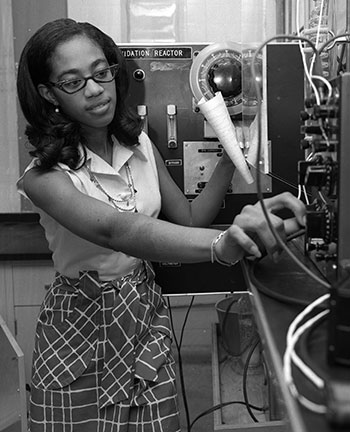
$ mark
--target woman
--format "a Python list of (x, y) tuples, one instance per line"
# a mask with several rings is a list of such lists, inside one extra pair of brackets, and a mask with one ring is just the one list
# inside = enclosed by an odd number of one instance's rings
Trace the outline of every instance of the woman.
[[(128, 88), (126, 68), (122, 54), (110, 38), (92, 25), (61, 18), (45, 25), (34, 34), (25, 47), (21, 56), (18, 73), (18, 94), (23, 112), (29, 124), (26, 131), (29, 141), (34, 148), (31, 152), (33, 159), (18, 182), (18, 190), (31, 201), (38, 212), (53, 256), (53, 262), (57, 273), (39, 313), (34, 353), (31, 393), (31, 431), (38, 431), (179, 431), (174, 361), (171, 352), (171, 335), (167, 311), (149, 261), (178, 261), (189, 263), (210, 261), (230, 265), (246, 255), (261, 257), (259, 245), (269, 253), (279, 253), (280, 249), (269, 230), (259, 204), (245, 207), (226, 232), (206, 228), (214, 219), (232, 178), (234, 167), (226, 156), (222, 156), (205, 190), (190, 204), (169, 175), (157, 150), (143, 131), (141, 121), (128, 110), (124, 103)], [(282, 238), (303, 224), (304, 206), (289, 194), (283, 194), (266, 201), (272, 222)], [(285, 222), (272, 213), (287, 206), (296, 217)], [(169, 222), (157, 219), (161, 209)]]

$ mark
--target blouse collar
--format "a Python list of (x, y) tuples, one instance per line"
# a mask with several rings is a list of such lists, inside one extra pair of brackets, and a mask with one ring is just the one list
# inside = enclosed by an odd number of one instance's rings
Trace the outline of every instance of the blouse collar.
[[(86, 147), (85, 147), (87, 158), (87, 163), (89, 163), (91, 171), (97, 173), (110, 174), (114, 174), (119, 171), (132, 156), (134, 156), (145, 162), (148, 160), (145, 154), (144, 154), (140, 145), (131, 147), (128, 147), (119, 143), (119, 141), (112, 135), (113, 144), (112, 159), (112, 166), (110, 165), (99, 156), (95, 153)], [(82, 147), (80, 144), (80, 152), (83, 153)]]

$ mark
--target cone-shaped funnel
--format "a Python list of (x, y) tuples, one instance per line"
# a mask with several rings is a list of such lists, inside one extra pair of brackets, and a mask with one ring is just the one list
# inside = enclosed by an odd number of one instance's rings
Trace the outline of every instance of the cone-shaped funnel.
[(204, 98), (199, 101), (198, 106), (206, 119), (216, 134), (220, 142), (223, 146), (228, 155), (237, 169), (248, 184), (254, 183), (254, 181), (246, 161), (237, 140), (234, 126), (232, 122), (224, 100), (222, 96), (221, 92), (217, 92), (213, 98), (206, 101)]

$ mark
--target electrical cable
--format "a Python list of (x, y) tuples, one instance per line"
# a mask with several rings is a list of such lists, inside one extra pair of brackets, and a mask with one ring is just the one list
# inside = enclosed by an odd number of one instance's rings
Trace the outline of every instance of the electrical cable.
[(193, 296), (192, 295), (190, 303), (187, 309), (183, 323), (181, 330), (180, 337), (179, 348), (181, 349), (182, 344), (183, 340), (184, 332), (185, 328), (189, 315), (191, 309), (194, 302), (195, 297)]
[(179, 374), (181, 386), (181, 390), (184, 406), (186, 420), (187, 430), (190, 431), (190, 418), (189, 409), (186, 392), (183, 365), (181, 350), (182, 339), (184, 332), (184, 330), (190, 310), (193, 304), (194, 296), (192, 296), (191, 301), (184, 319), (181, 331), (181, 335), (180, 344), (179, 344), (176, 336), (173, 318), (170, 301), (169, 297), (167, 297), (167, 301), (168, 305), (170, 321), (171, 326), (174, 340), (177, 351), (178, 356), (178, 360)]
[(278, 180), (280, 182), (285, 184), (294, 189), (298, 190), (298, 186), (290, 182), (289, 182), (278, 175), (277, 174), (270, 171), (266, 174), (273, 179)]
[(339, 75), (344, 71), (343, 67), (344, 67), (343, 63), (345, 56), (345, 44), (342, 44), (340, 54), (341, 55), (337, 56), (338, 67), (337, 70), (337, 75)]
[[(258, 291), (262, 293), (268, 297), (283, 303), (299, 306), (305, 307), (309, 305), (309, 301), (295, 298), (295, 296), (289, 296), (280, 293), (271, 289), (266, 285), (261, 282), (256, 275), (257, 265), (264, 258), (260, 258), (253, 261), (247, 261), (249, 270), (249, 276), (253, 284)], [(301, 236), (305, 233), (305, 229), (301, 229), (296, 232), (292, 234), (287, 237), (286, 241), (289, 242), (300, 236)], [(308, 257), (309, 261), (320, 274), (320, 276), (324, 278), (327, 283), (330, 283), (327, 279), (316, 265), (312, 259)]]
[[(346, 32), (335, 36), (329, 39), (325, 42), (321, 46), (318, 50), (319, 54), (321, 54), (327, 47), (333, 43), (336, 44), (337, 40), (341, 38), (345, 38), (346, 39), (339, 42), (343, 44), (350, 43), (350, 33), (348, 33)], [(331, 46), (330, 48), (327, 49), (331, 49)]]
[[(316, 87), (313, 82), (307, 66), (305, 54), (301, 44), (302, 40), (299, 39), (298, 42), (300, 51), (302, 58), (304, 69), (305, 74), (308, 81), (315, 94), (316, 102), (319, 106), (320, 100), (317, 88)], [(298, 0), (296, 6), (296, 21), (298, 38), (301, 38), (300, 33), (299, 26), (300, 28), (299, 21), (299, 6), (300, 0)], [(315, 50), (317, 50), (316, 48), (315, 46)]]
[(293, 233), (287, 236), (286, 241), (288, 242), (293, 240), (299, 237), (304, 235), (306, 231), (304, 228), (299, 229), (301, 230), (296, 231)]
[[(284, 358), (283, 367), (286, 381), (294, 397), (306, 408), (318, 414), (327, 414), (329, 421), (334, 422), (342, 428), (349, 424), (348, 409), (349, 397), (347, 392), (349, 385), (346, 391), (342, 382), (341, 386), (341, 391), (337, 392), (339, 388), (336, 382), (332, 382), (327, 375), (311, 357), (309, 354), (308, 344), (314, 331), (325, 321), (330, 312), (329, 308), (309, 319), (301, 325), (305, 318), (312, 313), (316, 306), (320, 305), (325, 301), (329, 302), (330, 294), (327, 294), (319, 298), (297, 316), (288, 329), (287, 346)], [(291, 367), (292, 362), (304, 375), (321, 393), (324, 404), (316, 403), (300, 394), (293, 380)], [(295, 351), (296, 342), (302, 347), (300, 351), (305, 361), (298, 356)]]
[(299, 342), (300, 348), (301, 357), (304, 358), (306, 363), (325, 381), (329, 378), (324, 375), (324, 371), (318, 366), (317, 362), (313, 361), (309, 354), (308, 345), (309, 341), (313, 338), (313, 332), (321, 325), (327, 320), (327, 316), (322, 317), (315, 325), (307, 329), (301, 337)]
[(304, 196), (306, 204), (309, 205), (310, 203), (308, 198), (306, 189), (305, 185), (302, 185), (302, 189)]
[[(189, 432), (190, 432), (193, 426), (198, 420), (204, 416), (214, 412), (215, 411), (229, 405), (235, 404), (246, 405), (245, 401), (238, 401), (234, 401), (224, 402), (214, 406), (203, 412), (196, 417), (192, 422), (190, 426)], [(249, 404), (251, 408), (257, 410), (261, 411), (265, 411), (265, 408), (258, 407), (253, 405)]]
[[(290, 325), (287, 334), (287, 341), (286, 339), (287, 346), (288, 350), (289, 345), (293, 343), (293, 339), (298, 330), (298, 327), (301, 323), (313, 310), (321, 305), (327, 300), (328, 300), (330, 296), (328, 293), (315, 300), (310, 304), (301, 312), (299, 313)], [(319, 379), (320, 378), (313, 376), (313, 372), (309, 370), (305, 371), (302, 366), (296, 353), (292, 354), (292, 359), (295, 360), (295, 363), (298, 364), (300, 369), (304, 371), (304, 375), (308, 377), (312, 376), (311, 381), (320, 389), (323, 385)]]
[(249, 365), (252, 356), (256, 348), (259, 344), (261, 339), (257, 338), (253, 343), (248, 352), (246, 361), (244, 366), (242, 382), (243, 395), (247, 410), (250, 416), (254, 422), (258, 423), (259, 421), (256, 417), (253, 412), (250, 404), (249, 401), (247, 389), (247, 380)]
[[(289, 388), (291, 393), (304, 407), (313, 412), (320, 414), (324, 414), (328, 411), (326, 406), (315, 403), (299, 393), (293, 379), (291, 371), (292, 356), (293, 354), (294, 348), (300, 337), (305, 330), (315, 324), (318, 320), (322, 319), (325, 315), (329, 313), (329, 310), (324, 310), (317, 315), (310, 319), (296, 330), (292, 337), (291, 336), (290, 342), (287, 346), (284, 356), (283, 362), (284, 370), (284, 374), (285, 380)], [(303, 370), (312, 383), (314, 377), (309, 375), (307, 371)]]
[(295, 352), (295, 346), (304, 332), (311, 327), (315, 325), (329, 313), (329, 309), (325, 309), (302, 324), (301, 324), (311, 312), (329, 299), (330, 295), (328, 293), (315, 300), (296, 316), (290, 325), (287, 334), (287, 344), (283, 359), (283, 369), (284, 377), (292, 395), (306, 408), (316, 413), (323, 414), (327, 411), (324, 405), (317, 404), (299, 393), (293, 379), (292, 372), (292, 363), (296, 365), (306, 378), (308, 378), (317, 388), (322, 390), (324, 387), (324, 380), (315, 373), (312, 369), (307, 366)]
[(255, 274), (255, 267), (258, 261), (256, 260), (251, 264), (250, 269), (251, 270), (249, 276), (253, 285), (255, 286), (257, 290), (268, 297), (278, 301), (282, 303), (299, 306), (305, 306), (309, 304), (309, 302), (305, 300), (296, 298), (292, 296), (288, 296), (280, 293), (276, 291), (270, 289), (264, 284), (260, 282), (257, 278)]
[[(277, 242), (280, 246), (300, 268), (302, 268), (304, 272), (314, 279), (317, 283), (328, 289), (331, 287), (328, 283), (321, 279), (306, 267), (293, 253), (281, 238), (272, 223), (265, 205), (261, 185), (261, 177), (258, 169), (256, 178), (257, 184), (257, 195), (267, 222), (269, 227)], [(254, 53), (251, 65), (251, 71), (255, 87), (256, 87), (257, 98), (258, 102), (257, 107), (258, 139), (257, 166), (260, 158), (261, 150), (261, 96), (259, 84), (257, 80), (257, 74), (255, 68), (256, 60), (257, 56), (260, 52), (269, 42), (280, 39), (295, 40), (299, 40), (304, 41), (309, 44), (316, 54), (317, 50), (314, 44), (309, 39), (299, 36), (279, 35), (268, 39), (257, 48)]]

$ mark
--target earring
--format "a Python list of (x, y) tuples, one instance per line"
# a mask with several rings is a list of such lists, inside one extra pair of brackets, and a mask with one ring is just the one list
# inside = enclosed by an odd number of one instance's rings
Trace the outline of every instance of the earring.
[(54, 110), (56, 112), (54, 113), (59, 113), (60, 111), (58, 106), (56, 106)]

